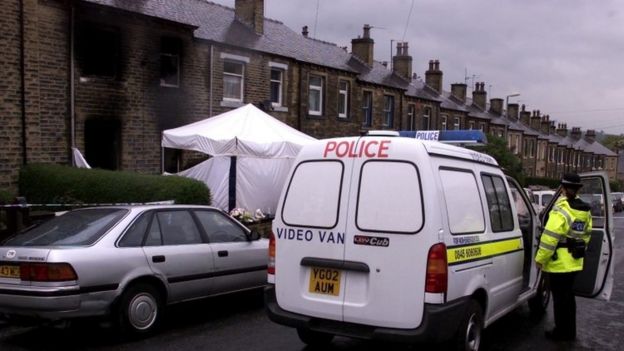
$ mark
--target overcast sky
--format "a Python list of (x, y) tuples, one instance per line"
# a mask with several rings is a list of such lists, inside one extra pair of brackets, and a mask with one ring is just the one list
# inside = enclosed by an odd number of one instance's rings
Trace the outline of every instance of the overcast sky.
[[(364, 23), (373, 26), (371, 36), (375, 41), (374, 56), (377, 61), (390, 61), (391, 40), (403, 40), (409, 42), (409, 52), (413, 59), (413, 71), (423, 78), (430, 59), (438, 59), (444, 74), (444, 90), (450, 90), (450, 83), (463, 82), (467, 74), (469, 87), (476, 75), (475, 81), (484, 81), (489, 97), (503, 98), (514, 93), (521, 93), (519, 97), (511, 97), (508, 101), (525, 104), (528, 110), (539, 110), (559, 122), (567, 122), (569, 128), (577, 126), (613, 134), (624, 134), (624, 1), (614, 0), (495, 0), (265, 0), (265, 16), (282, 22), (299, 33), (304, 25), (309, 25), (310, 36), (351, 48), (351, 39), (361, 35)], [(233, 8), (235, 0), (212, 0)]]

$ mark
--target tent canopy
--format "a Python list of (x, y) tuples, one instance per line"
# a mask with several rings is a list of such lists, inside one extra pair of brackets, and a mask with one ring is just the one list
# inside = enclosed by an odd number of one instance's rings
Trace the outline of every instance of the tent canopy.
[(173, 129), (163, 131), (162, 146), (164, 147), (198, 151), (214, 156), (245, 156), (263, 158), (294, 158), (297, 154), (302, 145), (310, 143), (315, 139), (283, 123), (262, 111), (250, 103), (237, 109), (187, 125)]
[(232, 111), (178, 128), (163, 131), (162, 147), (199, 151), (211, 155), (212, 158), (177, 174), (202, 181), (210, 187), (213, 197), (213, 205), (225, 210), (230, 210), (234, 207), (242, 207), (252, 211), (259, 209), (266, 213), (272, 213), (276, 209), (279, 196), (295, 157), (303, 145), (313, 143), (315, 139), (281, 122), (252, 105), (248, 104)]

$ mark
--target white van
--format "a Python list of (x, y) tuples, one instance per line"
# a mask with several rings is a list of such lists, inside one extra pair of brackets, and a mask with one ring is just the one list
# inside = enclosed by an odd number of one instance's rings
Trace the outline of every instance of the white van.
[[(543, 314), (550, 296), (532, 260), (539, 241), (538, 220), (526, 194), (516, 181), (505, 176), (491, 156), (438, 142), (386, 136), (363, 136), (323, 140), (302, 149), (295, 162), (277, 208), (270, 245), (269, 284), (264, 293), (269, 317), (275, 322), (296, 328), (302, 341), (308, 344), (319, 345), (330, 342), (335, 335), (410, 343), (456, 339), (459, 350), (478, 350), (482, 329), (526, 301), (536, 313)], [(612, 254), (611, 224), (595, 228), (586, 260), (586, 275), (579, 277), (580, 295), (608, 299), (611, 289), (611, 260), (598, 259)], [(609, 190), (604, 174), (596, 173), (582, 179), (605, 192)]]
[(534, 204), (537, 204), (538, 214), (550, 203), (555, 195), (556, 192), (553, 190), (537, 190), (532, 192), (532, 200)]

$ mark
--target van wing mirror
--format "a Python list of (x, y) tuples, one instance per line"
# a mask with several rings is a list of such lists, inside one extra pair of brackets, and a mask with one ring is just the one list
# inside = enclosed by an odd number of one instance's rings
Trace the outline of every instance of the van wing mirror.
[(255, 241), (260, 239), (261, 238), (261, 234), (255, 229), (254, 229), (250, 231), (247, 236), (250, 242), (251, 241)]

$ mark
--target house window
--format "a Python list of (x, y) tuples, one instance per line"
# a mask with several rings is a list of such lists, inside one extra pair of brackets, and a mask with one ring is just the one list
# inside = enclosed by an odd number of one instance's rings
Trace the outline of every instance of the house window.
[(181, 43), (179, 39), (175, 38), (162, 38), (161, 41), (160, 68), (160, 85), (166, 87), (179, 87), (180, 81), (180, 61)]
[(118, 75), (120, 59), (120, 34), (118, 30), (114, 29), (107, 29), (89, 26), (78, 30), (79, 35), (78, 50), (82, 75), (87, 76), (115, 77)]
[(394, 96), (390, 95), (384, 95), (384, 110), (385, 122), (385, 126), (389, 127), (393, 127), (394, 111)]
[(309, 94), (308, 107), (310, 115), (321, 116), (323, 108), (323, 96), (324, 78), (319, 76), (310, 75), (309, 80)]
[(409, 104), (408, 107), (408, 129), (414, 131), (412, 130), (416, 130), (416, 115), (415, 117), (416, 112), (415, 105), (413, 104)]
[(428, 130), (430, 129), (431, 109), (430, 107), (426, 107), (424, 110), (423, 114), (422, 127), (423, 130)]
[(283, 106), (282, 96), (283, 76), (283, 70), (276, 68), (271, 68), (270, 73), (270, 95), (271, 103), (275, 106)]
[(363, 102), (362, 106), (363, 116), (363, 125), (367, 127), (373, 126), (372, 125), (372, 115), (373, 105), (372, 92), (370, 91), (363, 91)]
[(447, 128), (447, 117), (446, 115), (442, 115), (440, 120), (441, 122), (441, 130), (446, 130)]
[(469, 124), (469, 128), (470, 130), (474, 130), (475, 128), (475, 123), (474, 121), (470, 121)]
[(244, 78), (245, 64), (242, 62), (228, 60), (224, 60), (223, 77), (223, 100), (242, 102), (243, 100)]
[(341, 80), (339, 82), (339, 86), (338, 109), (338, 117), (343, 118), (347, 118), (348, 116), (349, 89), (349, 82)]
[(454, 120), (453, 127), (454, 130), (458, 130), (461, 129), (460, 121), (460, 117), (458, 116), (454, 116)]
[(485, 123), (481, 122), (480, 124), (479, 122), (479, 130), (483, 132), (485, 132)]

